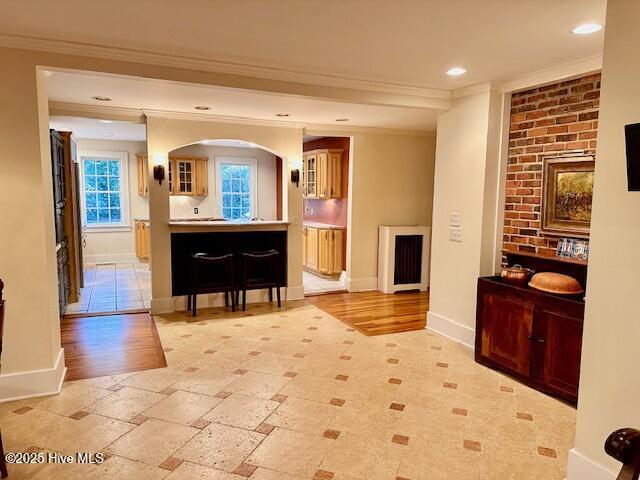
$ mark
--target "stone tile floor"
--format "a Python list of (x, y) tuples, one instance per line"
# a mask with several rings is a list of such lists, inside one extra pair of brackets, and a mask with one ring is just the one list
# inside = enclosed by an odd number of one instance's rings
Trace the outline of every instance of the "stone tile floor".
[(69, 304), (66, 311), (67, 314), (125, 311), (150, 308), (151, 286), (149, 263), (123, 263), (121, 264), (110, 264), (88, 265), (84, 268), (85, 280), (85, 286), (80, 290), (79, 301)]
[(366, 338), (306, 302), (290, 302), (281, 311), (264, 304), (250, 306), (248, 312), (231, 314), (221, 309), (204, 310), (195, 318), (179, 313), (155, 318), (169, 364), (167, 368), (65, 383), (59, 396), (0, 404), (0, 421), (6, 452), (104, 452), (108, 459), (100, 465), (9, 465), (11, 479), (132, 479), (297, 480), (440, 480), (563, 480), (567, 453), (574, 443), (575, 409), (475, 363), (469, 350), (427, 330)]

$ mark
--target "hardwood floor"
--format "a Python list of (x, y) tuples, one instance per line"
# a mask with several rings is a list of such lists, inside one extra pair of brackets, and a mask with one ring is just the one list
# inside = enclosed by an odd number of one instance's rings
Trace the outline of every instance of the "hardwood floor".
[(61, 340), (65, 353), (65, 360), (67, 368), (66, 380), (75, 380), (142, 370), (165, 367), (166, 362), (155, 323), (149, 312), (140, 314), (131, 314), (65, 318), (61, 326)]
[(307, 301), (338, 319), (346, 323), (365, 335), (370, 336), (401, 332), (421, 329), (425, 327), (429, 296), (428, 292), (420, 292), (385, 294), (377, 291), (373, 292), (347, 293), (332, 294), (307, 297)]

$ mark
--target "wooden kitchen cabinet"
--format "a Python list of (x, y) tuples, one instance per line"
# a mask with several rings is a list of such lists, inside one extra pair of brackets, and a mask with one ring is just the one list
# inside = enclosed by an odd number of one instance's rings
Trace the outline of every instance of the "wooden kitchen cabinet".
[(555, 395), (573, 403), (577, 402), (579, 382), (584, 302), (580, 296), (561, 296), (537, 291), (529, 287), (510, 284), (498, 277), (479, 278), (478, 285), (475, 358), (478, 363), (504, 371), (532, 387), (544, 392)]
[(303, 195), (307, 198), (342, 198), (342, 156), (343, 150), (339, 149), (322, 149), (305, 152), (303, 164)]
[(306, 261), (304, 266), (310, 269), (314, 270), (318, 270), (318, 236), (319, 230), (316, 228), (306, 228), (306, 256), (305, 254)]
[(135, 248), (136, 256), (141, 260), (148, 260), (150, 255), (149, 238), (150, 227), (148, 221), (143, 221), (135, 220)]
[[(208, 157), (186, 156), (170, 156), (168, 164), (167, 180), (169, 187), (169, 194), (173, 195), (208, 196)], [(138, 194), (145, 197), (148, 193), (149, 175), (148, 158), (146, 154), (137, 154), (137, 177)]]
[(149, 177), (148, 176), (148, 159), (147, 155), (141, 154), (136, 154), (137, 164), (137, 185), (138, 195), (143, 196), (147, 196), (148, 194)]
[(310, 227), (303, 227), (303, 266), (307, 269), (312, 270), (327, 275), (332, 275), (342, 273), (342, 267), (343, 229), (326, 229)]
[(195, 196), (208, 196), (208, 160), (205, 158), (195, 158)]
[(307, 242), (308, 229), (307, 227), (303, 227), (303, 246), (302, 248), (303, 266), (307, 266), (307, 248), (308, 240)]

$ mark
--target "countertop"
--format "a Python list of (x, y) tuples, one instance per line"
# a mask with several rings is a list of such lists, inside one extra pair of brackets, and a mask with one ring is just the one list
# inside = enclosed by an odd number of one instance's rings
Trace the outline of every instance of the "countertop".
[(253, 231), (276, 230), (287, 230), (289, 223), (288, 221), (275, 220), (271, 221), (242, 221), (206, 220), (171, 220), (169, 223), (170, 230), (173, 232), (195, 232), (199, 231), (203, 232), (218, 231)]
[(319, 222), (309, 221), (305, 220), (304, 222), (303, 220), (303, 226), (312, 228), (327, 229), (338, 229), (342, 230), (346, 228), (340, 225), (330, 224), (328, 224)]

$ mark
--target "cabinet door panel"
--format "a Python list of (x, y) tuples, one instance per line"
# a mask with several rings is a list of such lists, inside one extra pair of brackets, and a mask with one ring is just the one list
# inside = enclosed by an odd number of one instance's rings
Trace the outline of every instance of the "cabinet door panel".
[(329, 163), (330, 167), (329, 169), (330, 173), (329, 186), (329, 196), (333, 198), (338, 198), (342, 197), (342, 153), (331, 153)]
[(531, 343), (529, 338), (532, 332), (533, 306), (518, 300), (494, 294), (485, 294), (484, 298), (482, 336), (482, 346), (481, 355), (506, 368), (522, 375), (529, 375), (531, 354)]
[(544, 310), (537, 315), (536, 322), (540, 324), (537, 329), (542, 335), (544, 352), (542, 366), (541, 382), (556, 393), (566, 396), (577, 397), (580, 371), (582, 332), (583, 324), (581, 320), (555, 312)]
[(311, 269), (318, 270), (318, 229), (314, 228), (307, 228), (307, 267)]
[(191, 160), (176, 160), (175, 164), (176, 168), (175, 177), (174, 181), (176, 194), (183, 195), (195, 195), (195, 161)]
[(135, 224), (135, 252), (136, 256), (140, 259), (141, 255), (140, 248), (140, 223), (139, 221), (135, 221), (134, 226)]
[(330, 230), (323, 229), (318, 231), (318, 266), (317, 270), (322, 273), (329, 273), (330, 255), (330, 241), (329, 236)]
[(342, 273), (342, 268), (343, 236), (343, 230), (331, 230), (330, 234), (331, 236), (331, 249), (330, 271), (329, 273), (333, 274)]
[(307, 252), (308, 244), (307, 239), (308, 231), (307, 227), (303, 227), (303, 235), (302, 239), (303, 243), (302, 249), (303, 261), (303, 266), (307, 267)]
[(325, 198), (329, 196), (329, 188), (328, 180), (329, 182), (328, 153), (319, 153), (316, 155), (317, 159), (316, 161), (317, 177), (318, 181), (317, 186), (317, 197), (321, 198)]
[(208, 196), (208, 161), (204, 159), (197, 159), (195, 162), (195, 195), (200, 196)]
[(312, 154), (305, 157), (305, 166), (304, 170), (305, 182), (305, 197), (311, 198), (315, 198), (317, 195), (317, 170), (316, 155)]

